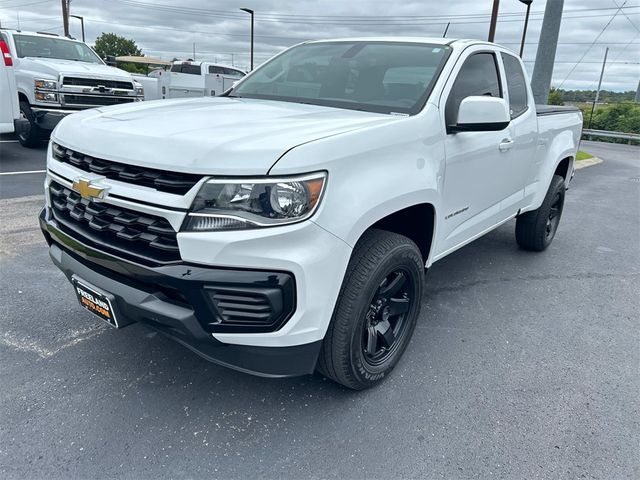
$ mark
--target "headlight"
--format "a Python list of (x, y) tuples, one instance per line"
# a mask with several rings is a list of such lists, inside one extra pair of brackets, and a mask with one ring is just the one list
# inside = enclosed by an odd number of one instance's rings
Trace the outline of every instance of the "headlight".
[(56, 81), (40, 79), (35, 79), (37, 80), (34, 80), (35, 89), (50, 90), (57, 90), (57, 83)]
[(135, 82), (134, 83), (136, 94), (138, 96), (143, 96), (144, 94), (144, 88), (141, 83)]
[(53, 102), (57, 103), (58, 102), (57, 93), (49, 92), (41, 92), (37, 91), (36, 93), (35, 91), (35, 98), (37, 101), (46, 102)]
[(298, 222), (308, 218), (314, 213), (320, 201), (326, 180), (325, 171), (296, 177), (252, 179), (210, 179), (202, 186), (185, 221), (184, 231), (203, 231), (247, 229), (274, 226)]

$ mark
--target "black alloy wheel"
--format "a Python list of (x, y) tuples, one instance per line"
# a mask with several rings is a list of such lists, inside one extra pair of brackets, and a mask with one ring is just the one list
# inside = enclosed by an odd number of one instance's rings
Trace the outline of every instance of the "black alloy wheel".
[(363, 335), (362, 342), (362, 348), (365, 361), (372, 366), (379, 366), (388, 360), (393, 354), (398, 345), (402, 343), (403, 338), (407, 331), (407, 324), (405, 320), (410, 309), (412, 300), (412, 295), (415, 289), (412, 278), (408, 272), (401, 270), (395, 270), (384, 278), (371, 301), (362, 330)]

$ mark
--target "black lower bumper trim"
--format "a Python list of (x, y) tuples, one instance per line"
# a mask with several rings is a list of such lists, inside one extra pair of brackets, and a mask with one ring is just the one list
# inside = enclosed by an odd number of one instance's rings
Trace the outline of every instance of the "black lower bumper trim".
[[(210, 268), (177, 266), (158, 267), (162, 271), (124, 262), (86, 248), (76, 242), (68, 246), (56, 234), (55, 227), (47, 222), (45, 214), (40, 217), (41, 226), (49, 244), (50, 255), (55, 265), (62, 270), (69, 280), (75, 275), (92, 285), (110, 294), (116, 315), (120, 323), (140, 322), (148, 325), (182, 344), (208, 360), (243, 372), (269, 377), (287, 377), (313, 373), (322, 341), (302, 345), (283, 347), (264, 347), (227, 344), (218, 341), (211, 332), (205, 330), (192, 305), (181, 300), (180, 296), (166, 289), (167, 281), (174, 286), (179, 282), (202, 282), (204, 286), (212, 279), (248, 272)], [(192, 279), (179, 278), (190, 269)], [(147, 288), (153, 284), (157, 288)]]
[(100, 250), (67, 233), (53, 216), (50, 210), (44, 208), (40, 216), (40, 226), (49, 244), (56, 244), (89, 269), (120, 283), (151, 294), (160, 294), (172, 302), (191, 310), (204, 330), (210, 333), (263, 333), (277, 331), (292, 317), (296, 307), (296, 290), (294, 274), (287, 272), (206, 267), (179, 262), (156, 266), (142, 265)]

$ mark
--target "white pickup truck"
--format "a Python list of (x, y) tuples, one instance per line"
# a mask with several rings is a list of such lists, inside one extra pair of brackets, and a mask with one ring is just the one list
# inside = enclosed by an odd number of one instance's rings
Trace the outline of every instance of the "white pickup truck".
[(455, 250), (516, 217), (514, 238), (523, 249), (541, 251), (548, 247), (557, 231), (581, 133), (581, 112), (574, 108), (536, 107), (520, 58), (507, 48), (480, 41), (419, 38), (382, 38), (305, 42), (282, 52), (243, 79), (226, 96), (151, 102), (86, 111), (63, 120), (54, 131), (48, 153), (45, 206), (39, 218), (53, 260), (72, 283), (82, 305), (116, 327), (142, 321), (212, 361), (249, 373), (274, 377), (307, 374), (315, 370), (353, 389), (364, 389), (377, 383), (391, 371), (407, 348), (419, 315), (426, 269)]
[(89, 46), (82, 42), (52, 34), (3, 29), (0, 32), (0, 41), (4, 42), (12, 59), (19, 100), (19, 107), (22, 121), (18, 123), (18, 139), (23, 146), (32, 147), (40, 145), (42, 140), (46, 140), (57, 123), (65, 116), (83, 109), (139, 101), (144, 98), (143, 88), (129, 73), (119, 69), (107, 66)]

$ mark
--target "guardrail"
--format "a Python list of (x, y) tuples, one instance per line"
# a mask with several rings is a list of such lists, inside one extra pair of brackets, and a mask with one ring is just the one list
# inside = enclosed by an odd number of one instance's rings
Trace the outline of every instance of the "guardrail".
[(640, 142), (640, 134), (629, 133), (621, 132), (615, 132), (602, 130), (588, 129), (583, 129), (583, 137), (599, 137), (619, 139), (627, 140), (630, 145), (632, 141), (633, 142)]

